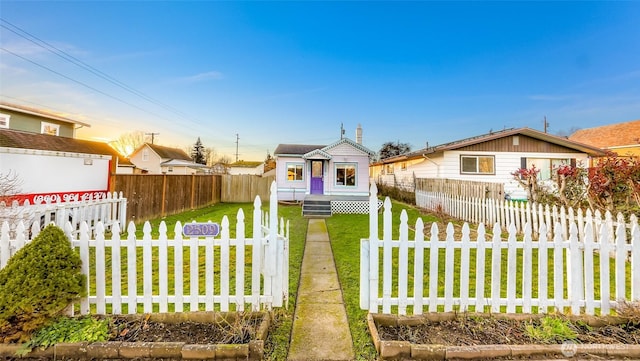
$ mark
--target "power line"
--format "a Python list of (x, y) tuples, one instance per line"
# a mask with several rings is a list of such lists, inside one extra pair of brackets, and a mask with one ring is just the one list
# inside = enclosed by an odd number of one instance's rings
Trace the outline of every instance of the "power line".
[[(190, 116), (168, 105), (154, 99), (122, 82), (109, 75), (78, 59), (64, 51), (54, 46), (13, 24), (4, 19), (0, 18), (1, 21), (9, 25), (9, 27), (0, 23), (0, 27), (10, 31), (19, 36), (71, 63), (131, 93), (151, 103), (161, 107), (177, 115), (190, 122), (197, 123), (190, 120)], [(40, 65), (10, 51), (3, 49), (8, 52), (32, 63), (40, 66)], [(149, 112), (141, 108), (136, 106), (136, 108), (153, 115), (157, 117), (157, 114)], [(63, 75), (43, 66), (46, 69), (59, 75)], [(68, 79), (80, 83), (66, 76), (64, 77)], [(106, 95), (106, 93), (99, 91), (101, 94)], [(131, 105), (130, 103), (125, 102), (126, 104)], [(89, 87), (93, 90), (97, 89)], [(175, 122), (175, 119), (170, 120)], [(163, 117), (163, 119), (169, 119)], [(115, 99), (112, 95), (111, 97)]]

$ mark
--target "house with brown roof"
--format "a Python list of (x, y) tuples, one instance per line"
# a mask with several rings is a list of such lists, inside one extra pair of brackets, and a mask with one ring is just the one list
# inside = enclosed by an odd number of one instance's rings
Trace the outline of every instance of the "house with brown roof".
[(625, 122), (578, 130), (568, 137), (570, 140), (586, 144), (615, 152), (618, 156), (640, 156), (640, 119), (633, 121)]
[(88, 199), (104, 198), (111, 189), (111, 176), (120, 163), (129, 163), (116, 151), (105, 143), (60, 136), (54, 136), (10, 129), (0, 129), (0, 173), (17, 177), (20, 184), (18, 195), (20, 200), (28, 199), (31, 203), (50, 200), (55, 202)]
[(195, 163), (191, 157), (182, 149), (167, 147), (149, 143), (145, 143), (136, 149), (129, 157), (130, 161), (145, 174), (166, 174), (189, 175), (199, 173), (204, 173), (208, 171), (206, 165)]
[(603, 156), (605, 152), (597, 147), (576, 142), (563, 137), (556, 136), (529, 128), (519, 128), (499, 131), (425, 148), (405, 154), (380, 160), (371, 165), (371, 177), (377, 182), (387, 185), (407, 184), (412, 186), (414, 178), (433, 178), (474, 181), (504, 184), (505, 195), (515, 199), (526, 199), (526, 193), (514, 179), (512, 173), (521, 168), (530, 168), (534, 166), (540, 170), (539, 179), (543, 181), (550, 180), (554, 168), (563, 165), (577, 165), (587, 167), (591, 157)]

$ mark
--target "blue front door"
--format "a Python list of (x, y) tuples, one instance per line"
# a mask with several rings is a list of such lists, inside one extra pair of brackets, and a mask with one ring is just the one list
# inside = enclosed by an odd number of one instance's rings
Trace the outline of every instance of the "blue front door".
[(323, 181), (323, 161), (319, 160), (311, 160), (311, 169), (310, 192), (312, 194), (323, 194), (323, 188), (324, 190)]

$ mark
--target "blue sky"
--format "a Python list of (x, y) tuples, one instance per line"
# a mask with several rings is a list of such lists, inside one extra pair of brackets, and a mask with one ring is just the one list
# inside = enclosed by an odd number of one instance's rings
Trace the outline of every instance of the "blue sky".
[[(78, 131), (79, 137), (107, 140), (131, 131), (155, 132), (158, 145), (189, 147), (200, 137), (203, 144), (235, 159), (237, 133), (239, 159), (261, 160), (280, 143), (328, 144), (339, 139), (341, 123), (348, 137), (354, 138), (356, 125), (363, 125), (364, 144), (376, 152), (385, 141), (402, 141), (417, 149), (506, 128), (529, 127), (542, 130), (545, 115), (553, 133), (640, 119), (640, 2), (563, 1), (551, 2), (443, 2), (319, 1), (315, 2), (113, 1), (4, 1), (0, 1), (0, 100), (59, 111), (93, 126)], [(26, 38), (55, 47), (91, 68), (89, 72)]]

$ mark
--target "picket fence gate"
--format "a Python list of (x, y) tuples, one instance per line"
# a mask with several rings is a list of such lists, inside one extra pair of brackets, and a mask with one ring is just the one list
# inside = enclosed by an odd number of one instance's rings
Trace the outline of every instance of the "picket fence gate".
[[(391, 203), (388, 198), (384, 202), (382, 239), (378, 239), (378, 210), (372, 206), (377, 199), (377, 187), (372, 183), (370, 194), (370, 238), (361, 240), (360, 287), (360, 307), (373, 313), (383, 312), (404, 315), (410, 310), (414, 314), (439, 311), (453, 311), (546, 313), (556, 310), (573, 314), (608, 314), (621, 301), (640, 301), (640, 230), (637, 217), (633, 216), (629, 229), (622, 224), (616, 225), (614, 238), (609, 236), (609, 229), (605, 224), (596, 230), (590, 222), (585, 222), (582, 235), (576, 222), (571, 222), (568, 237), (563, 237), (560, 223), (555, 223), (554, 238), (548, 238), (545, 222), (540, 223), (536, 240), (529, 222), (523, 225), (524, 235), (518, 240), (515, 224), (510, 224), (508, 239), (502, 239), (500, 223), (494, 223), (492, 236), (488, 237), (482, 223), (478, 226), (476, 239), (472, 241), (469, 224), (464, 223), (460, 240), (455, 239), (453, 224), (448, 223), (445, 240), (439, 239), (437, 223), (431, 225), (429, 240), (425, 240), (423, 221), (418, 219), (415, 226), (415, 240), (409, 240), (408, 214), (402, 209), (399, 228), (399, 240), (392, 239), (392, 222)], [(598, 256), (600, 254), (615, 254), (614, 258)]]
[[(550, 206), (533, 202), (521, 202), (509, 200), (501, 200), (481, 198), (474, 198), (422, 191), (416, 191), (416, 206), (431, 211), (444, 213), (452, 217), (475, 224), (499, 224), (503, 231), (507, 231), (512, 224), (516, 227), (517, 232), (522, 234), (527, 223), (531, 224), (533, 234), (537, 236), (541, 225), (546, 224), (547, 238), (553, 238), (558, 225), (563, 237), (568, 238), (570, 224), (577, 223), (579, 235), (584, 236), (584, 226), (589, 222), (595, 230), (599, 230), (604, 224), (608, 229), (608, 234), (612, 243), (616, 228), (620, 223), (630, 229), (632, 222), (626, 223), (625, 217), (619, 212), (614, 220), (612, 213), (607, 210), (604, 215), (597, 209), (594, 213), (589, 209), (585, 210), (561, 207), (554, 205)], [(596, 232), (595, 237), (599, 239), (600, 232)]]
[[(92, 233), (99, 221), (105, 228), (110, 229), (114, 223), (126, 224), (127, 218), (127, 200), (122, 193), (112, 192), (101, 198), (90, 198), (85, 200), (61, 202), (52, 202), (51, 198), (43, 199), (39, 202), (31, 204), (27, 199), (21, 204), (17, 201), (13, 201), (9, 206), (0, 201), (0, 221), (7, 221), (9, 225), (12, 239), (16, 237), (18, 232), (23, 232), (27, 239), (33, 227), (39, 229), (52, 222), (63, 229), (66, 223), (70, 223), (74, 234), (80, 231), (80, 226), (83, 222), (87, 223)], [(26, 225), (18, 231), (18, 225), (21, 221)]]
[[(104, 225), (98, 221), (92, 238), (86, 221), (82, 223), (79, 232), (74, 233), (70, 221), (66, 224), (64, 230), (74, 248), (78, 249), (82, 262), (82, 273), (87, 275), (89, 296), (80, 300), (79, 313), (115, 314), (128, 313), (176, 312), (204, 310), (213, 311), (217, 305), (220, 311), (227, 312), (233, 304), (236, 311), (244, 311), (247, 303), (252, 311), (288, 305), (288, 292), (289, 224), (282, 219), (278, 222), (277, 196), (274, 182), (271, 188), (269, 212), (262, 212), (260, 196), (256, 196), (253, 206), (253, 232), (251, 238), (245, 235), (245, 217), (242, 208), (237, 212), (236, 237), (231, 239), (229, 221), (226, 215), (221, 220), (219, 237), (183, 237), (183, 224), (176, 222), (173, 239), (169, 239), (164, 221), (159, 226), (157, 239), (152, 237), (152, 229), (149, 222), (144, 222), (142, 239), (136, 238), (136, 227), (131, 221), (128, 226), (126, 239), (121, 239), (121, 229), (117, 222), (113, 224), (111, 239), (106, 238)], [(2, 226), (0, 241), (1, 268), (6, 264), (4, 260), (10, 249), (17, 250), (29, 242), (21, 236), (14, 240), (9, 239), (8, 224)], [(188, 253), (189, 263), (184, 265), (184, 255)], [(201, 289), (200, 280), (204, 278), (205, 288)], [(34, 237), (40, 231), (34, 228)], [(246, 275), (245, 268), (251, 268)], [(244, 284), (250, 280), (250, 287)]]

